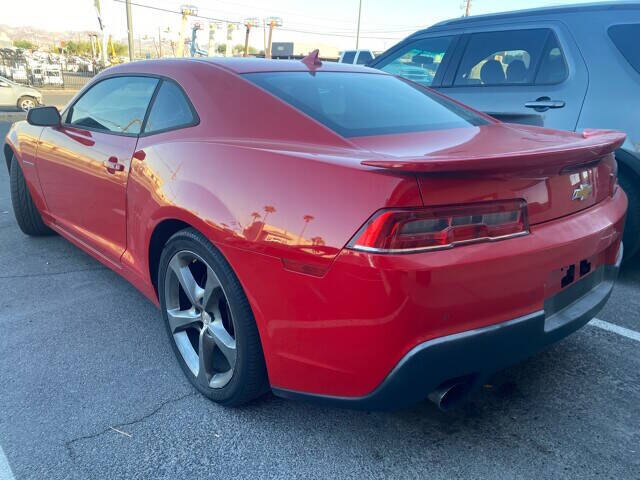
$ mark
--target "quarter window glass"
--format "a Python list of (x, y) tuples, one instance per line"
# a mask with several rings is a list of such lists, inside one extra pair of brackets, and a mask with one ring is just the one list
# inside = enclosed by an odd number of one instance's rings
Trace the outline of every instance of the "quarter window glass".
[(563, 57), (554, 35), (549, 29), (530, 29), (526, 30), (513, 30), (498, 32), (488, 32), (472, 34), (458, 69), (455, 80), (454, 85), (463, 86), (475, 85), (480, 86), (533, 84), (540, 64), (546, 65), (545, 71), (539, 77), (542, 83), (556, 83), (562, 80), (566, 74), (566, 68)]
[(151, 109), (145, 128), (145, 133), (169, 129), (189, 125), (194, 123), (194, 116), (189, 104), (182, 91), (177, 85), (170, 81), (163, 81)]
[(368, 52), (363, 51), (359, 53), (357, 60), (357, 64), (365, 64), (369, 62), (373, 58), (371, 54)]
[(610, 37), (618, 49), (635, 70), (640, 73), (640, 24), (627, 24), (625, 25), (616, 25), (609, 28), (608, 31)]
[(144, 77), (118, 77), (101, 81), (92, 87), (73, 105), (67, 116), (67, 123), (72, 125), (117, 133), (136, 134), (140, 132), (143, 120), (150, 100), (158, 81), (154, 78)]
[(354, 60), (356, 51), (346, 51), (343, 56), (342, 63), (347, 63), (352, 64)]
[(426, 86), (432, 85), (437, 74), (454, 37), (439, 37), (435, 38), (425, 39), (412, 43), (401, 49), (386, 60), (381, 69), (386, 72), (394, 75), (398, 75)]
[(568, 70), (567, 72), (566, 62), (555, 35), (550, 35), (542, 57), (535, 83), (538, 84), (556, 84), (562, 82), (567, 76)]

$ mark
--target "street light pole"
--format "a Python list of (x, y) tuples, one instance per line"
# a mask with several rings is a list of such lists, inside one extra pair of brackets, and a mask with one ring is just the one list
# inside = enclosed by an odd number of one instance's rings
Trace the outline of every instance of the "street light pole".
[(360, 30), (361, 20), (362, 0), (359, 0), (358, 20), (357, 27), (356, 47), (356, 50), (358, 50), (359, 46)]
[(128, 40), (128, 44), (130, 62), (134, 60), (134, 52), (133, 33), (132, 28), (131, 5), (131, 0), (126, 0), (126, 12), (127, 18)]

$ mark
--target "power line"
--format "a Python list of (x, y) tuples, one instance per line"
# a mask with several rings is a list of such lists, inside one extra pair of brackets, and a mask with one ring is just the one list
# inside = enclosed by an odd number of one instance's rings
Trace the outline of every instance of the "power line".
[[(356, 38), (356, 34), (350, 34), (339, 32), (314, 31), (291, 28), (283, 27), (279, 27), (279, 30), (306, 34), (326, 36), (334, 36), (346, 38)], [(213, 17), (198, 14), (196, 15), (189, 15), (193, 17), (214, 22), (222, 22), (237, 25), (243, 25), (242, 22), (223, 18)], [(181, 15), (181, 12), (167, 8), (133, 2), (131, 2), (131, 5), (152, 10)], [(360, 38), (384, 40), (400, 40), (402, 37), (361, 36)], [(113, 0), (118, 3), (126, 3), (126, 0)]]

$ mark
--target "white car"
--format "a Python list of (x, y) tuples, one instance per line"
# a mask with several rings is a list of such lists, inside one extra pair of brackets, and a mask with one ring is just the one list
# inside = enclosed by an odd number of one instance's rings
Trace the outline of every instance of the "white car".
[(368, 50), (361, 49), (357, 50), (348, 50), (341, 52), (338, 62), (340, 63), (357, 64), (364, 65), (366, 64), (375, 58), (375, 56), (372, 51)]

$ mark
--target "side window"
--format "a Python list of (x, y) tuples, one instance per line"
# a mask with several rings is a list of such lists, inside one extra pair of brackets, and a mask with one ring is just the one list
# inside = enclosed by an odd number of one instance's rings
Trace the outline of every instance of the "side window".
[(535, 81), (536, 85), (543, 85), (556, 84), (565, 80), (568, 74), (565, 58), (554, 34), (550, 34), (545, 47)]
[(126, 134), (139, 134), (146, 111), (150, 100), (158, 82), (156, 78), (131, 76), (111, 78), (101, 81), (90, 88), (70, 109), (66, 118), (66, 123), (75, 126)]
[(425, 39), (414, 42), (407, 45), (385, 60), (383, 64), (377, 67), (388, 73), (401, 76), (408, 79), (426, 86), (432, 85), (437, 74), (441, 71), (440, 67), (452, 43), (453, 36), (443, 37)]
[(612, 25), (608, 30), (608, 34), (618, 49), (633, 68), (640, 74), (640, 50), (637, 45), (640, 41), (640, 24)]
[[(526, 30), (510, 30), (499, 32), (490, 32), (476, 33), (471, 35), (458, 69), (454, 83), (455, 86), (483, 86), (533, 84), (537, 76), (540, 83), (557, 83), (566, 77), (566, 65), (561, 51), (553, 32), (548, 29), (528, 29)], [(537, 71), (544, 65), (544, 71)]]
[(366, 51), (361, 51), (358, 56), (357, 61), (356, 63), (359, 64), (363, 65), (367, 63), (373, 59), (373, 58), (370, 52)]
[(342, 63), (344, 63), (353, 64), (356, 52), (354, 51), (345, 51), (342, 59)]
[(144, 131), (146, 133), (150, 133), (168, 129), (172, 129), (194, 124), (196, 119), (188, 101), (180, 88), (174, 83), (170, 81), (164, 80), (161, 85), (152, 106)]

